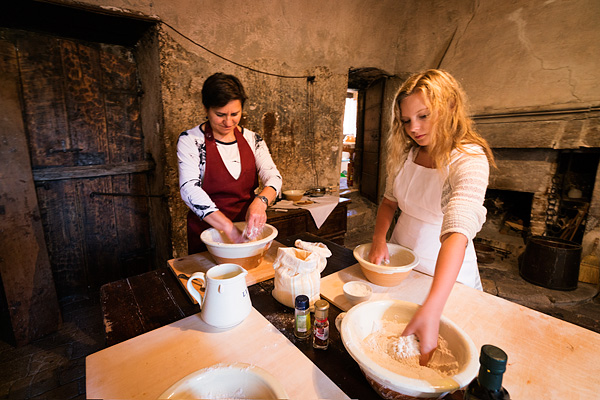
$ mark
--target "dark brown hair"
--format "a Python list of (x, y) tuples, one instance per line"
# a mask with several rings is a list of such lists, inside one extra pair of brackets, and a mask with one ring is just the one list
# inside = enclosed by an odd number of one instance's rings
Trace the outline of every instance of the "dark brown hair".
[(233, 100), (241, 100), (242, 108), (247, 98), (244, 88), (239, 79), (235, 76), (222, 73), (216, 73), (207, 78), (203, 85), (202, 92), (202, 103), (207, 110), (212, 107), (223, 107)]

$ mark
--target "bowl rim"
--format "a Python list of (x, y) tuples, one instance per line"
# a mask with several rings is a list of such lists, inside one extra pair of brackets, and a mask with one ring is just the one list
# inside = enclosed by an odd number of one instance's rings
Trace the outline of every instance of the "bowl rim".
[(395, 373), (373, 362), (369, 366), (362, 359), (370, 360), (358, 344), (349, 342), (349, 322), (351, 317), (365, 307), (387, 306), (387, 310), (394, 306), (410, 307), (416, 311), (420, 304), (394, 299), (386, 299), (360, 303), (349, 310), (342, 318), (340, 333), (344, 347), (364, 372), (380, 383), (383, 382), (394, 391), (398, 385), (393, 382), (402, 382), (403, 389), (430, 394), (451, 392), (467, 385), (476, 377), (479, 369), (478, 352), (473, 341), (467, 333), (452, 321), (442, 314), (439, 322), (458, 332), (463, 339), (470, 353), (472, 362), (466, 365), (464, 369), (455, 375), (437, 380), (432, 382), (403, 376)]
[(184, 387), (188, 381), (195, 380), (206, 374), (216, 373), (220, 370), (226, 370), (247, 371), (257, 376), (269, 386), (276, 398), (289, 398), (283, 386), (271, 373), (260, 367), (255, 365), (241, 362), (222, 362), (196, 370), (180, 379), (163, 392), (158, 398), (159, 400), (164, 399), (170, 399), (173, 394), (177, 394), (178, 389)]
[[(208, 246), (221, 247), (225, 248), (230, 247), (240, 248), (245, 247), (257, 247), (273, 240), (277, 237), (278, 231), (275, 227), (269, 224), (265, 224), (265, 228), (268, 227), (272, 229), (272, 232), (268, 236), (258, 240), (242, 243), (230, 243), (216, 242), (211, 239), (212, 235), (209, 232), (217, 231), (217, 229), (213, 227), (207, 229), (203, 231), (200, 235), (201, 240)], [(242, 230), (246, 224), (245, 220), (240, 222), (234, 222), (234, 225)]]
[(305, 194), (305, 190), (295, 189), (289, 189), (291, 190), (286, 190), (282, 192), (285, 195), (296, 195), (300, 194), (304, 195)]
[(359, 253), (363, 248), (370, 247), (373, 243), (364, 243), (354, 247), (353, 254), (359, 263), (361, 267), (365, 268), (373, 272), (384, 274), (392, 274), (402, 272), (407, 272), (419, 265), (419, 258), (417, 254), (411, 249), (407, 247), (397, 244), (391, 243), (387, 243), (388, 250), (390, 246), (405, 250), (409, 252), (413, 255), (414, 259), (411, 263), (405, 266), (397, 266), (377, 265), (370, 262), (364, 259)]

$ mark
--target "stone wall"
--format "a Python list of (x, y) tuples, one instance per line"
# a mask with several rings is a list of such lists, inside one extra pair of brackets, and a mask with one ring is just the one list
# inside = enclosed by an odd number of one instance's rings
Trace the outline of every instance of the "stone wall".
[[(110, 12), (152, 16), (171, 25), (190, 39), (231, 60), (256, 69), (284, 75), (317, 77), (312, 85), (301, 79), (278, 78), (256, 73), (228, 62), (206, 51), (163, 24), (160, 28), (161, 89), (165, 124), (161, 128), (167, 152), (166, 181), (173, 218), (173, 236), (175, 255), (185, 254), (184, 206), (178, 196), (175, 146), (178, 133), (203, 121), (204, 115), (198, 94), (202, 81), (213, 72), (222, 71), (237, 74), (249, 89), (250, 101), (244, 111), (246, 126), (264, 136), (283, 175), (285, 188), (305, 188), (316, 185), (336, 185), (339, 179), (344, 99), (349, 68), (373, 67), (400, 78), (420, 69), (440, 67), (448, 70), (461, 81), (471, 100), (473, 113), (480, 115), (593, 107), (600, 105), (600, 71), (597, 67), (600, 55), (600, 2), (593, 0), (515, 0), (507, 2), (485, 0), (434, 2), (385, 0), (376, 2), (350, 0), (342, 2), (309, 0), (301, 2), (270, 0), (217, 2), (206, 0), (56, 0), (61, 3), (94, 7)], [(483, 134), (500, 147), (519, 147), (535, 130), (541, 135), (555, 136), (536, 123), (516, 125), (502, 122), (492, 130), (483, 128), (484, 119), (479, 119)], [(515, 170), (502, 159), (495, 181)], [(596, 121), (592, 121), (594, 126), (582, 134), (598, 133)], [(577, 139), (572, 146), (587, 142)], [(540, 166), (545, 171), (550, 171), (552, 166)]]

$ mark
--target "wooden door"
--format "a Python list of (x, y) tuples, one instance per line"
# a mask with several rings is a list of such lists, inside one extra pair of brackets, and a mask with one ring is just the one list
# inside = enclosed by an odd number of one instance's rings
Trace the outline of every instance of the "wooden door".
[(378, 200), (378, 189), (380, 156), (381, 128), (381, 116), (385, 83), (385, 79), (379, 79), (372, 84), (365, 90), (364, 99), (364, 112), (362, 120), (363, 124), (361, 143), (356, 145), (360, 148), (361, 169), (360, 186), (360, 192), (362, 196), (377, 204)]
[(144, 143), (141, 128), (138, 73), (132, 50), (122, 46), (87, 42), (27, 32), (11, 31), (4, 37), (17, 49), (23, 105), (23, 117), (28, 138), (33, 173), (51, 265), (59, 299), (64, 303), (95, 295), (102, 284), (156, 268), (154, 241), (150, 226), (147, 172), (152, 168), (152, 162), (145, 159)]

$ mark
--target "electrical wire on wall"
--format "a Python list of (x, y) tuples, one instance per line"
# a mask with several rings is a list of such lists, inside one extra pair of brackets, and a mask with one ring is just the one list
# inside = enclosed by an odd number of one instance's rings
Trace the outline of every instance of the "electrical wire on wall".
[(308, 137), (312, 144), (313, 150), (310, 155), (311, 166), (312, 166), (315, 176), (315, 186), (318, 187), (319, 185), (319, 181), (318, 172), (316, 167), (315, 156), (316, 151), (315, 147), (316, 143), (315, 133), (313, 127), (314, 126), (312, 118), (313, 113), (312, 111), (312, 107), (314, 96), (314, 79), (309, 78), (307, 81), (307, 98), (308, 120)]
[(241, 64), (225, 57), (209, 49), (181, 32), (168, 23), (163, 21), (159, 21), (166, 26), (191, 43), (209, 53), (227, 62), (256, 73), (286, 79), (306, 79), (307, 85), (307, 89), (308, 129), (308, 135), (307, 136), (312, 143), (311, 159), (311, 163), (315, 176), (316, 186), (319, 186), (318, 170), (317, 172), (315, 157), (315, 134), (313, 126), (313, 113), (314, 89), (315, 75), (283, 75), (260, 70)]

